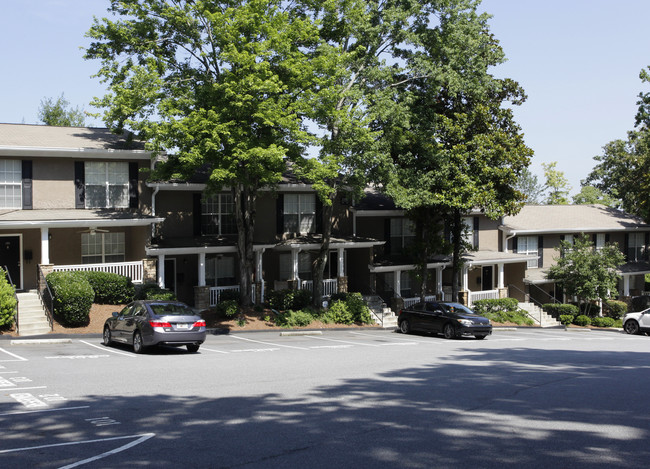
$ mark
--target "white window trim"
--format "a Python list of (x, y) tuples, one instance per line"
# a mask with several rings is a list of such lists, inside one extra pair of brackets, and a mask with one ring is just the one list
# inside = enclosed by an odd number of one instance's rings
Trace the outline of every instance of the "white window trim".
[[(87, 176), (89, 165), (104, 165), (104, 177), (103, 181), (105, 200), (105, 206), (94, 206), (90, 205), (90, 197), (85, 197), (85, 209), (100, 208), (129, 208), (129, 171), (128, 162), (117, 162), (95, 161), (86, 161), (84, 164), (84, 173), (86, 174), (84, 186), (86, 194), (88, 193), (88, 186), (99, 186), (99, 184), (92, 184), (88, 183)], [(111, 164), (118, 165), (126, 168), (126, 181), (122, 184), (111, 184), (109, 176)], [(113, 204), (110, 198), (111, 192), (110, 187), (122, 186), (126, 191), (125, 201), (122, 205)]]
[[(0, 181), (0, 187), (7, 187), (18, 188), (19, 199), (17, 205), (9, 205), (4, 203), (0, 203), (0, 209), (22, 209), (23, 204), (22, 195), (22, 160), (4, 160), (5, 165), (9, 164), (9, 163), (17, 165), (17, 172), (15, 169), (11, 171), (11, 174), (18, 174), (18, 181)], [(0, 198), (0, 201), (6, 202), (6, 199), (3, 194)]]
[[(111, 232), (107, 233), (95, 233), (95, 236), (101, 236), (101, 254), (95, 254), (91, 255), (89, 254), (83, 255), (84, 240), (83, 242), (84, 235), (89, 235), (92, 233), (82, 233), (81, 250), (81, 254), (82, 264), (84, 264), (84, 258), (93, 257), (97, 257), (101, 255), (101, 262), (89, 262), (93, 264), (98, 263), (105, 263), (122, 262), (127, 258), (125, 253), (126, 249), (126, 238), (124, 232)], [(106, 234), (114, 235), (121, 234), (123, 241), (121, 245), (121, 252), (106, 254)], [(112, 261), (106, 262), (106, 256), (118, 256), (122, 255), (122, 261)]]
[[(231, 197), (230, 205), (234, 208), (234, 202), (231, 194), (215, 194), (209, 197), (203, 197), (201, 200), (201, 235), (206, 236), (218, 236), (230, 234), (236, 234), (236, 226), (232, 232), (224, 232), (222, 229), (224, 225), (222, 219), (228, 216), (232, 216), (234, 221), (234, 213), (229, 213), (222, 207), (229, 204), (222, 199), (225, 197)], [(207, 226), (203, 221), (203, 218), (208, 216), (215, 217), (218, 219), (217, 224), (216, 223), (217, 228), (215, 233), (209, 233), (203, 228)], [(209, 199), (215, 199), (211, 204), (217, 207), (215, 212), (205, 210)]]

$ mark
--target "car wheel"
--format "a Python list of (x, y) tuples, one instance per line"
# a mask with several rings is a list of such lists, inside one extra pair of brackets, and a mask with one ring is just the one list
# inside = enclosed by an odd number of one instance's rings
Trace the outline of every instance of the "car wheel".
[(200, 346), (196, 344), (188, 344), (186, 345), (188, 352), (192, 353), (196, 353), (199, 349)]
[(399, 326), (400, 330), (403, 334), (407, 334), (410, 333), (411, 330), (409, 321), (405, 319), (405, 320), (402, 321)]
[(145, 347), (144, 347), (141, 334), (140, 332), (135, 332), (133, 339), (133, 348), (135, 353), (138, 354), (143, 353)]
[(109, 328), (110, 327), (105, 327), (103, 333), (103, 343), (105, 346), (109, 346), (110, 345), (112, 341), (111, 336), (111, 332)]
[(449, 323), (448, 323), (444, 325), (443, 331), (444, 337), (447, 339), (452, 339), (456, 337), (456, 333), (455, 329), (453, 325)]
[(639, 327), (638, 323), (634, 320), (628, 320), (624, 325), (624, 329), (627, 334), (638, 334), (639, 332)]
[(486, 335), (475, 335), (475, 338), (479, 340), (482, 340), (486, 338), (488, 336)]

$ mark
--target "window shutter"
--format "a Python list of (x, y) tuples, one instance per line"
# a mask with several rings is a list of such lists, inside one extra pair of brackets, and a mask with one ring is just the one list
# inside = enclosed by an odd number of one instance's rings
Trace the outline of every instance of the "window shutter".
[(201, 205), (202, 193), (193, 193), (193, 233), (195, 236), (199, 236), (202, 234), (201, 229), (202, 219), (201, 221), (202, 215)]
[(538, 236), (538, 267), (543, 267), (543, 236)]
[(648, 246), (650, 243), (650, 233), (646, 232), (645, 234), (643, 250), (643, 255), (642, 253), (643, 260), (648, 260)]
[(385, 242), (384, 249), (385, 254), (390, 254), (391, 250), (391, 230), (390, 232), (391, 221), (388, 217), (384, 221), (384, 238)]
[(284, 232), (284, 194), (278, 194), (276, 201), (276, 233), (281, 236)]
[(517, 253), (518, 251), (518, 239), (519, 238), (515, 237), (512, 240), (512, 251), (513, 253)]
[(476, 216), (473, 219), (473, 247), (475, 248), (479, 248), (479, 218), (480, 217)]
[(32, 182), (33, 178), (32, 171), (32, 160), (22, 160), (22, 209), (33, 209), (32, 188)]
[(605, 243), (609, 243), (610, 241), (610, 235), (611, 234), (607, 233), (605, 235)]
[(630, 261), (629, 250), (629, 233), (625, 233), (624, 244), (624, 252), (626, 261), (628, 262)]
[(316, 217), (315, 224), (316, 222), (315, 229), (316, 233), (320, 234), (323, 230), (323, 205), (321, 199), (316, 195), (313, 196), (316, 198), (315, 203), (315, 219)]
[(83, 161), (74, 161), (75, 181), (75, 209), (85, 209), (85, 170)]
[(138, 209), (138, 162), (130, 162), (129, 165), (129, 207), (133, 209)]

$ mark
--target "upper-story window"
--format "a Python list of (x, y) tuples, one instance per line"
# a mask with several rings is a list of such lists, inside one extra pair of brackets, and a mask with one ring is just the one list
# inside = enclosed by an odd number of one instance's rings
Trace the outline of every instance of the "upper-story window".
[(538, 268), (539, 266), (538, 249), (539, 245), (537, 236), (522, 236), (517, 238), (517, 252), (522, 254), (535, 255), (536, 257), (527, 261), (527, 268)]
[(233, 234), (237, 232), (235, 219), (233, 214), (234, 210), (233, 198), (232, 194), (227, 194), (223, 193), (201, 198), (201, 235), (216, 235)]
[(646, 233), (629, 233), (628, 238), (627, 254), (628, 260), (633, 262), (638, 261), (645, 260), (645, 254), (646, 248), (645, 243)]
[(129, 208), (129, 166), (127, 162), (85, 162), (84, 166), (85, 172), (85, 208)]
[(463, 217), (462, 221), (464, 225), (463, 236), (463, 240), (468, 244), (474, 248), (479, 248), (478, 230), (478, 226), (479, 218), (476, 216), (471, 216), (469, 217)]
[(415, 234), (412, 222), (406, 218), (392, 218), (390, 221), (390, 254), (402, 254), (408, 246), (412, 244), (415, 238)]
[(314, 233), (316, 230), (316, 201), (315, 194), (284, 194), (283, 211), (283, 228), (285, 233), (298, 233), (303, 234)]
[(601, 250), (605, 245), (607, 241), (607, 238), (605, 233), (599, 233), (594, 236), (594, 241), (595, 249), (597, 250)]
[(125, 259), (125, 233), (121, 232), (109, 232), (105, 233), (82, 233), (81, 237), (82, 251), (82, 263), (86, 264), (93, 263), (102, 263), (123, 262)]
[(19, 160), (0, 160), (0, 208), (22, 208), (22, 162)]

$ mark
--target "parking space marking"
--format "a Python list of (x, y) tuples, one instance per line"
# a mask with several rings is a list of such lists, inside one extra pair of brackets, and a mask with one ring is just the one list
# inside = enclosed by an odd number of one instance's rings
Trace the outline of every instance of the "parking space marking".
[(56, 408), (52, 408), (35, 410), (23, 411), (12, 411), (0, 413), (0, 417), (2, 416), (17, 415), (37, 413), (54, 412), (59, 412), (71, 410), (77, 410), (90, 408), (90, 406), (76, 406), (78, 407)]
[(365, 346), (376, 347), (380, 347), (380, 345), (363, 343), (364, 342), (353, 342), (335, 339), (330, 339), (322, 337), (310, 336), (310, 338), (316, 340), (320, 340), (334, 342), (347, 344)]
[(15, 358), (17, 360), (0, 360), (0, 362), (4, 362), (23, 361), (27, 361), (29, 360), (25, 358), (17, 355), (2, 348), (0, 348), (0, 352), (6, 353), (6, 354), (11, 356)]
[(285, 345), (267, 342), (263, 341), (259, 341), (233, 335), (232, 338), (235, 338), (241, 340), (248, 341), (261, 344), (268, 345), (275, 347), (279, 347), (295, 349), (302, 350), (308, 350), (308, 348), (292, 346)]
[(122, 351), (113, 350), (108, 347), (104, 346), (101, 346), (101, 347), (83, 340), (80, 340), (80, 342), (92, 347), (102, 350), (106, 352), (114, 353), (120, 355), (129, 357), (133, 358), (137, 357), (137, 355), (133, 353), (121, 352)]
[(200, 351), (207, 351), (217, 353), (225, 354), (229, 354), (229, 352), (218, 350), (216, 350), (204, 347), (201, 347)]

